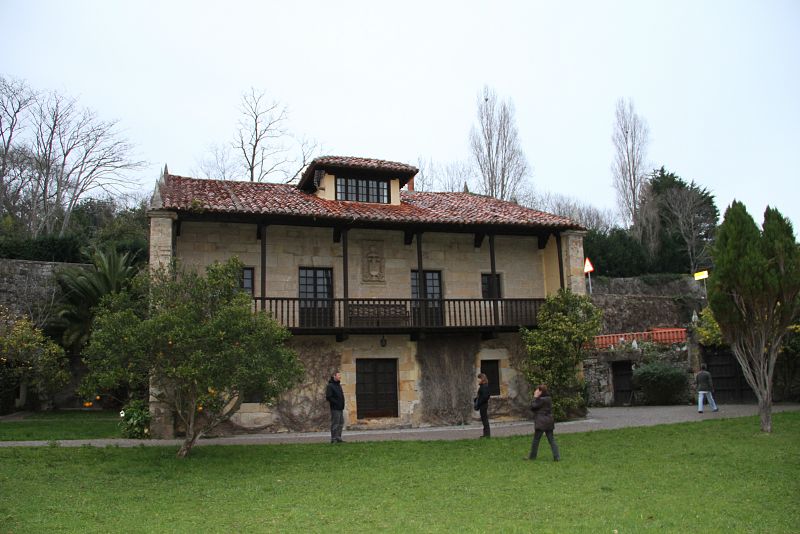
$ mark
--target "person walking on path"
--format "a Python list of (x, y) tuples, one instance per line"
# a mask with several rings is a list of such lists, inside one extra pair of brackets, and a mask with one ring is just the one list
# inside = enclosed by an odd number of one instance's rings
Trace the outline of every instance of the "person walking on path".
[(698, 394), (698, 413), (703, 413), (704, 398), (707, 397), (713, 412), (717, 412), (718, 408), (712, 394), (714, 390), (711, 374), (707, 370), (707, 366), (704, 362), (701, 366), (701, 371), (697, 373), (695, 380)]
[(326, 400), (330, 403), (331, 417), (331, 443), (339, 443), (344, 442), (341, 437), (344, 424), (344, 419), (343, 412), (345, 405), (345, 400), (341, 384), (341, 373), (337, 371), (331, 377), (328, 382), (326, 389)]
[(487, 374), (481, 373), (477, 375), (479, 382), (479, 387), (474, 402), (474, 409), (480, 412), (480, 415), (483, 426), (483, 433), (481, 438), (489, 438), (491, 433), (490, 428), (488, 414), (488, 407), (490, 396)]
[(554, 419), (552, 413), (552, 400), (549, 394), (547, 385), (541, 383), (534, 392), (534, 398), (531, 408), (534, 413), (534, 435), (528, 460), (535, 460), (537, 456), (539, 444), (542, 434), (545, 434), (550, 445), (554, 461), (560, 461), (560, 453), (553, 434), (554, 428)]

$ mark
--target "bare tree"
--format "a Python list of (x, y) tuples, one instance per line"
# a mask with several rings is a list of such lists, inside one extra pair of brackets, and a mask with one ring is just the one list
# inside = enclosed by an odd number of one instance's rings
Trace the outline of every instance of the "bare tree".
[(713, 244), (709, 234), (713, 229), (713, 224), (709, 228), (708, 201), (693, 183), (687, 188), (670, 188), (662, 194), (662, 202), (667, 210), (672, 216), (674, 225), (685, 244), (690, 263), (690, 272), (697, 272), (699, 265), (707, 265), (710, 259), (710, 250)]
[(639, 205), (637, 211), (637, 219), (631, 228), (632, 233), (644, 247), (651, 260), (657, 256), (658, 252), (662, 245), (661, 238), (662, 229), (661, 210), (660, 208), (661, 202), (660, 196), (655, 192), (651, 178), (647, 178), (641, 187), (639, 195)]
[(55, 93), (33, 93), (21, 82), (0, 80), (2, 111), (2, 187), (3, 213), (11, 214), (15, 227), (34, 237), (40, 234), (64, 234), (69, 225), (72, 212), (81, 200), (95, 193), (119, 194), (135, 183), (125, 172), (141, 167), (142, 163), (131, 159), (132, 146), (122, 137), (117, 128), (117, 121), (101, 121), (93, 111), (79, 106), (77, 100)]
[(619, 99), (616, 108), (614, 130), (612, 135), (615, 151), (615, 157), (611, 169), (621, 216), (625, 225), (635, 227), (639, 219), (639, 209), (641, 205), (642, 190), (646, 181), (646, 160), (649, 141), (649, 131), (646, 121), (635, 112), (633, 102), (629, 100)]
[(58, 235), (64, 235), (69, 225), (71, 213), (80, 200), (92, 193), (118, 194), (133, 183), (124, 172), (142, 167), (143, 162), (130, 160), (132, 145), (119, 134), (116, 121), (101, 121), (91, 109), (79, 107), (76, 100), (54, 93), (50, 93), (37, 100), (34, 107), (33, 118), (34, 135), (33, 150), (35, 177), (32, 189), (34, 204), (41, 214), (31, 232), (35, 236), (43, 232), (54, 234), (58, 225)]
[(454, 161), (444, 164), (439, 164), (430, 159), (426, 160), (420, 157), (418, 160), (419, 173), (415, 176), (415, 189), (419, 191), (433, 191), (454, 192), (463, 191), (466, 185), (473, 181), (475, 174), (475, 170), (468, 162), (462, 161)]
[(569, 218), (588, 229), (603, 233), (607, 233), (616, 226), (616, 215), (610, 210), (602, 210), (573, 198), (564, 195), (548, 193), (538, 196), (530, 207)]
[(480, 174), (479, 192), (503, 200), (517, 199), (520, 187), (529, 173), (529, 166), (520, 145), (513, 104), (509, 101), (499, 102), (493, 90), (486, 85), (477, 100), (478, 114), (478, 124), (472, 128), (470, 135), (471, 154)]
[(21, 80), (8, 80), (0, 75), (0, 218), (8, 211), (13, 210), (13, 204), (19, 192), (24, 186), (23, 182), (25, 175), (19, 170), (25, 157), (25, 152), (18, 150), (15, 144), (15, 136), (25, 128), (25, 113), (35, 100), (36, 94)]
[(234, 180), (237, 178), (237, 172), (236, 165), (230, 146), (226, 145), (212, 144), (208, 148), (206, 157), (198, 163), (192, 174), (207, 179)]
[(249, 92), (243, 94), (240, 109), (241, 115), (233, 147), (242, 158), (244, 178), (252, 182), (259, 182), (277, 178), (279, 181), (290, 182), (297, 179), (318, 150), (318, 143), (305, 138), (296, 138), (288, 133), (286, 129), (288, 109), (277, 101), (268, 101), (265, 91), (257, 91), (252, 87)]

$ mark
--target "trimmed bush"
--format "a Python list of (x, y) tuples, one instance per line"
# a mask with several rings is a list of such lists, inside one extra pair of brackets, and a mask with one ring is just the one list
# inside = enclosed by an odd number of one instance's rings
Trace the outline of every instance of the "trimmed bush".
[(52, 236), (46, 236), (33, 239), (0, 238), (0, 257), (4, 258), (34, 261), (42, 261), (76, 263), (82, 263), (83, 259), (81, 248), (86, 244), (86, 240), (76, 236), (66, 236), (62, 237)]
[(687, 377), (684, 371), (662, 362), (653, 362), (641, 366), (633, 370), (633, 382), (634, 386), (641, 389), (644, 395), (644, 403), (654, 405), (676, 404), (684, 402), (687, 395)]

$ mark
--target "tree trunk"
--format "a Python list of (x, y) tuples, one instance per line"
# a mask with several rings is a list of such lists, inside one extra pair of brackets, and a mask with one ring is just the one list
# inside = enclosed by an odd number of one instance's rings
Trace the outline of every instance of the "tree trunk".
[(771, 433), (771, 393), (762, 397), (759, 401), (759, 409), (761, 432)]
[(192, 448), (195, 444), (199, 437), (199, 435), (190, 435), (187, 431), (187, 436), (177, 454), (177, 458), (185, 458), (189, 453)]

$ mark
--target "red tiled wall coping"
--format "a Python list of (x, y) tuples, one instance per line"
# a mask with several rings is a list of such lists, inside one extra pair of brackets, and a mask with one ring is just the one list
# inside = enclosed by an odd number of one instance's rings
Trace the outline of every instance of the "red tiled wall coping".
[(663, 344), (667, 344), (684, 343), (687, 338), (687, 332), (685, 328), (674, 328), (670, 329), (664, 328), (658, 328), (650, 331), (642, 332), (624, 333), (600, 335), (594, 338), (594, 347), (597, 349), (606, 349), (623, 341), (626, 343), (630, 343), (635, 340), (638, 342), (653, 342)]

